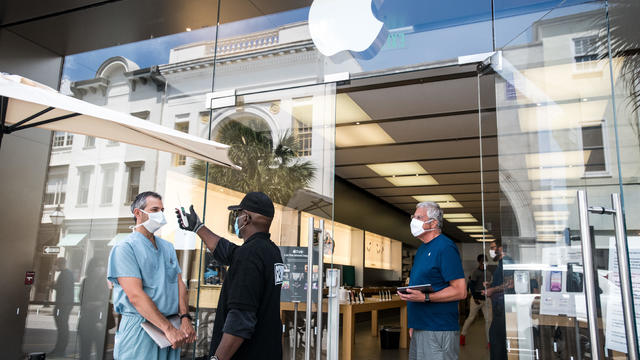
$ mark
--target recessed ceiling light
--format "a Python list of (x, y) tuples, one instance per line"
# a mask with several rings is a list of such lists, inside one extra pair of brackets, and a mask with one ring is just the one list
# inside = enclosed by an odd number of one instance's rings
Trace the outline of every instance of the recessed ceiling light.
[(366, 146), (388, 144), (395, 143), (395, 140), (388, 135), (378, 124), (360, 124), (362, 125), (341, 126), (336, 129), (336, 147)]
[(457, 201), (452, 195), (448, 194), (443, 194), (439, 195), (419, 195), (413, 196), (413, 198), (420, 202), (424, 202), (428, 201), (435, 202), (445, 202), (449, 201), (450, 202)]
[(469, 234), (468, 236), (472, 237), (473, 238), (493, 238), (493, 235), (491, 234)]
[(464, 206), (458, 202), (437, 202), (441, 209), (442, 208), (461, 208)]
[(473, 218), (475, 219), (473, 215), (470, 213), (446, 213), (448, 214), (443, 214), (443, 216), (445, 219), (464, 218)]
[(461, 231), (466, 232), (473, 233), (482, 232), (486, 233), (488, 232), (483, 226), (479, 225), (477, 226), (457, 226)]
[(448, 221), (452, 223), (457, 223), (474, 222), (478, 222), (477, 220), (472, 214), (468, 213), (451, 213), (449, 214), (444, 214), (443, 217)]
[(370, 121), (371, 119), (367, 113), (347, 94), (342, 93), (335, 96), (336, 100), (336, 108), (335, 112), (336, 124), (354, 123)]
[(479, 222), (474, 218), (454, 218), (452, 219), (445, 219), (449, 222), (454, 223), (472, 223)]
[(393, 177), (386, 177), (385, 179), (391, 183), (396, 186), (419, 186), (438, 185), (438, 183), (433, 177), (429, 175), (409, 176), (398, 176), (394, 175)]
[(427, 174), (427, 172), (419, 163), (415, 162), (396, 162), (393, 163), (368, 164), (367, 167), (376, 173), (380, 176), (414, 175), (417, 174)]
[(492, 242), (495, 240), (493, 239), (476, 239), (477, 242)]

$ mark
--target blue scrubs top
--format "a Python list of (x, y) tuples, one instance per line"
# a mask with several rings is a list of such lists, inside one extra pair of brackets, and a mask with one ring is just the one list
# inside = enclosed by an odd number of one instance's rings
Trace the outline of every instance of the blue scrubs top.
[(127, 239), (114, 247), (111, 252), (109, 259), (107, 278), (114, 284), (113, 295), (113, 302), (115, 311), (123, 315), (115, 339), (114, 358), (119, 360), (138, 359), (179, 360), (180, 356), (180, 349), (165, 348), (161, 350), (140, 326), (144, 319), (130, 302), (118, 281), (117, 277), (136, 277), (142, 280), (143, 289), (155, 304), (160, 312), (166, 316), (179, 313), (179, 298), (178, 277), (181, 272), (179, 267), (175, 250), (172, 244), (158, 237), (155, 237), (157, 248), (143, 235), (138, 232), (133, 232)]
[[(431, 284), (436, 293), (448, 286), (450, 281), (465, 278), (458, 249), (456, 245), (442, 233), (427, 244), (422, 244), (418, 249), (415, 256), (410, 276), (410, 285), (418, 285)], [(408, 327), (419, 330), (436, 331), (459, 331), (458, 312), (458, 301), (451, 302), (434, 302), (424, 303), (408, 302), (407, 306), (408, 314)]]

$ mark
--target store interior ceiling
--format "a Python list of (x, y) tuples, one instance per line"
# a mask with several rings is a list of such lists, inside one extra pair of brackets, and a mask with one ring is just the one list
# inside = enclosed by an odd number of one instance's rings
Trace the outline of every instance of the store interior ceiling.
[[(457, 66), (448, 67), (352, 81), (347, 85), (338, 87), (336, 115), (336, 175), (411, 215), (419, 201), (434, 201), (439, 203), (445, 212), (445, 232), (457, 240), (467, 242), (477, 242), (483, 233), (482, 222), (484, 218), (484, 240), (500, 237), (500, 193), (499, 189), (495, 105), (493, 81), (480, 81), (482, 98), (478, 97), (478, 81), (475, 65)], [(479, 128), (480, 117), (483, 124)], [(479, 112), (479, 100), (482, 104)]]

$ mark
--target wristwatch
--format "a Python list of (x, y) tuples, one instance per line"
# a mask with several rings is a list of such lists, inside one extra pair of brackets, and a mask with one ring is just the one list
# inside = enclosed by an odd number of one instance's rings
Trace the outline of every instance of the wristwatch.
[(425, 293), (425, 298), (424, 302), (426, 303), (430, 302), (430, 298), (428, 293)]
[(192, 321), (193, 321), (193, 319), (189, 313), (187, 313), (179, 315), (180, 320), (184, 319), (182, 318), (187, 318)]

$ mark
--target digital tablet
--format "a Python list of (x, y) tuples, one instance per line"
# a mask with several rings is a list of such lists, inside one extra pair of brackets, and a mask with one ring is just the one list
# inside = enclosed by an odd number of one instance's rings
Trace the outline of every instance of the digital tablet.
[(430, 284), (425, 284), (423, 285), (416, 285), (403, 287), (399, 287), (398, 286), (397, 291), (404, 294), (408, 294), (407, 289), (418, 290), (424, 293), (430, 293), (435, 292)]

